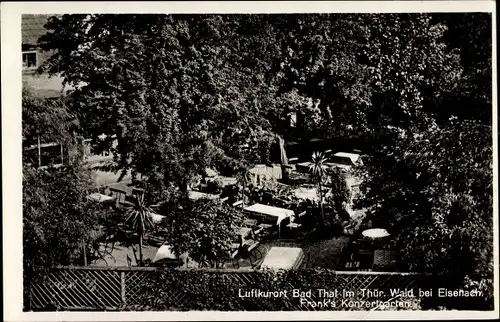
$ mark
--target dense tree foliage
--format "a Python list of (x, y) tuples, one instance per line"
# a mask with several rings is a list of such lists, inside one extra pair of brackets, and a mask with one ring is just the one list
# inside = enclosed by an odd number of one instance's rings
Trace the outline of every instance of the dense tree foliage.
[[(46, 64), (49, 71), (63, 70), (67, 81), (80, 88), (74, 91), (75, 109), (81, 115), (86, 129), (93, 138), (103, 133), (109, 138), (101, 148), (111, 149), (116, 158), (115, 170), (128, 170), (145, 175), (158, 188), (167, 188), (172, 185), (184, 190), (190, 177), (203, 171), (207, 167), (230, 163), (236, 169), (241, 161), (253, 162), (265, 159), (269, 144), (275, 139), (270, 134), (270, 125), (260, 114), (262, 102), (270, 89), (265, 84), (265, 74), (254, 72), (260, 68), (259, 56), (244, 58), (252, 53), (255, 40), (249, 17), (237, 19), (212, 15), (201, 18), (195, 16), (139, 15), (107, 15), (71, 16), (53, 19), (48, 25), (57, 32), (47, 35), (45, 48), (59, 47), (62, 40), (67, 44)], [(118, 141), (116, 148), (111, 148), (111, 142), (115, 137)], [(243, 32), (248, 33), (248, 37), (241, 38)]]
[(79, 125), (78, 121), (67, 107), (64, 98), (58, 98), (48, 99), (37, 95), (36, 91), (25, 81), (22, 88), (22, 136), (24, 145), (32, 145), (37, 143), (38, 139), (43, 143), (56, 142), (61, 142), (65, 144), (74, 144), (74, 135), (79, 129)]
[[(74, 158), (75, 163), (56, 169), (38, 169), (38, 165), (29, 163), (28, 159), (24, 158), (23, 167), (23, 215), (24, 237), (23, 242), (24, 268), (28, 271), (36, 266), (69, 264), (79, 259), (81, 247), (88, 241), (93, 230), (98, 223), (99, 214), (94, 204), (85, 198), (93, 188), (89, 171), (78, 164), (79, 158)], [(68, 147), (73, 147), (77, 141), (78, 121), (67, 107), (63, 98), (48, 99), (38, 96), (34, 90), (27, 84), (23, 84), (22, 103), (22, 128), (24, 145), (31, 145), (40, 142), (59, 142)]]
[(239, 229), (242, 225), (243, 217), (239, 211), (218, 200), (200, 199), (192, 203), (186, 203), (182, 208), (177, 210), (176, 216), (169, 216), (164, 223), (166, 226), (165, 235), (167, 244), (172, 246), (178, 257), (187, 254), (193, 260), (201, 266), (218, 267), (228, 258), (231, 249), (231, 245), (239, 240)]
[(353, 194), (348, 185), (346, 180), (348, 175), (350, 175), (337, 168), (330, 168), (327, 173), (328, 177), (328, 185), (327, 185), (330, 190), (330, 194), (326, 198), (329, 203), (332, 204), (336, 212), (340, 212), (345, 211), (345, 207), (350, 203), (352, 195)]
[(88, 194), (94, 191), (94, 184), (92, 180), (90, 171), (80, 164), (81, 159), (77, 147), (80, 127), (77, 119), (72, 112), (68, 109), (64, 98), (47, 99), (40, 96), (27, 84), (23, 84), (22, 101), (22, 123), (23, 145), (28, 146), (39, 143), (59, 142), (66, 149), (76, 152), (65, 155), (73, 157), (60, 168), (40, 168), (37, 163), (33, 163), (27, 152), (23, 151), (23, 265), (25, 277), (29, 278), (32, 270), (36, 268), (57, 265), (82, 264), (82, 250), (92, 239), (105, 216), (105, 212), (95, 203), (87, 199)]
[(468, 281), (465, 285), (454, 285), (454, 287), (477, 285), (487, 294), (492, 294), (492, 284), (486, 283), (493, 273), (492, 259), (493, 249), (492, 214), (493, 210), (491, 129), (487, 126), (470, 122), (455, 120), (445, 127), (437, 127), (416, 139), (406, 140), (406, 150), (392, 157), (392, 168), (386, 165), (388, 161), (374, 157), (367, 164), (367, 171), (371, 177), (363, 183), (365, 194), (359, 204), (370, 207), (374, 227), (388, 227), (394, 237), (393, 244), (402, 251), (404, 262), (408, 264), (407, 270), (429, 272), (457, 277), (461, 281)]
[(87, 199), (87, 195), (92, 191), (92, 184), (89, 171), (77, 166), (51, 170), (40, 170), (27, 166), (23, 170), (23, 254), (25, 269), (30, 270), (37, 266), (66, 265), (77, 263), (81, 264), (82, 246), (91, 241), (91, 237), (104, 213), (98, 209), (95, 203)]
[(447, 98), (448, 108), (453, 110), (454, 115), (462, 119), (470, 119), (477, 120), (486, 124), (491, 124), (492, 110), (491, 106), (492, 102), (492, 44), (491, 40), (492, 34), (492, 18), (490, 14), (482, 13), (464, 13), (462, 14), (434, 15), (434, 20), (446, 24), (448, 28), (443, 36), (443, 41), (450, 47), (459, 49), (461, 65), (464, 71), (463, 76), (452, 92)]

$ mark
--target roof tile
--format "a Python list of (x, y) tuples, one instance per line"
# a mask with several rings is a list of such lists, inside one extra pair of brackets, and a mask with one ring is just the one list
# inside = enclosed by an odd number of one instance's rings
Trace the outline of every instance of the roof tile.
[(47, 33), (47, 28), (46, 30), (45, 25), (51, 15), (31, 14), (22, 15), (22, 24), (21, 28), (22, 30), (22, 45), (35, 45), (38, 43), (38, 39), (43, 35)]

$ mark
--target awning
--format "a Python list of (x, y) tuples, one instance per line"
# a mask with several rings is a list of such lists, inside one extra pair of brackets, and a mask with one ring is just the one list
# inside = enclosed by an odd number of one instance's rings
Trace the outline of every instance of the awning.
[(359, 154), (351, 153), (341, 152), (339, 152), (334, 154), (335, 157), (343, 158), (347, 158), (351, 160), (353, 164), (355, 164), (357, 163), (360, 156)]
[(272, 247), (267, 254), (263, 262), (262, 263), (261, 268), (266, 269), (294, 269), (299, 268), (301, 264), (304, 257), (303, 252), (301, 248), (291, 247)]
[(244, 211), (264, 216), (271, 217), (276, 220), (278, 225), (279, 225), (282, 220), (288, 217), (295, 216), (294, 211), (288, 209), (270, 206), (257, 203), (248, 207), (244, 208)]

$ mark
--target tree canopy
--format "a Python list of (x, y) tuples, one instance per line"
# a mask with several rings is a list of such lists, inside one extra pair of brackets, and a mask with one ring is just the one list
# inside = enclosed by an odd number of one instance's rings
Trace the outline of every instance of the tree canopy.
[[(50, 20), (48, 27), (55, 30), (42, 41), (44, 48), (58, 48), (63, 40), (66, 46), (49, 60), (46, 66), (49, 72), (62, 70), (66, 81), (78, 87), (73, 94), (74, 108), (81, 117), (91, 138), (105, 133), (108, 138), (100, 148), (112, 150), (115, 157), (115, 170), (132, 170), (134, 174), (143, 174), (158, 187), (174, 185), (183, 189), (190, 177), (203, 171), (207, 167), (230, 163), (234, 169), (241, 162), (253, 163), (260, 154), (255, 152), (262, 146), (267, 147), (272, 139), (269, 122), (262, 118), (262, 98), (269, 96), (263, 73), (255, 72), (256, 67), (265, 72), (267, 67), (261, 67), (259, 56), (245, 57), (251, 54), (256, 31), (250, 17), (233, 18), (220, 16), (206, 16), (202, 18), (195, 16), (141, 15), (68, 15)], [(114, 149), (110, 142), (116, 138), (119, 144)], [(239, 37), (243, 32), (249, 34), (246, 38)], [(255, 149), (242, 149), (246, 145)], [(264, 37), (260, 29), (258, 37)]]
[(186, 254), (197, 263), (211, 267), (218, 267), (219, 264), (229, 257), (231, 246), (239, 237), (239, 230), (243, 222), (243, 216), (238, 210), (233, 208), (222, 202), (216, 200), (200, 199), (192, 203), (187, 203), (180, 209), (170, 213), (165, 223), (167, 228), (165, 231), (166, 235), (166, 243), (172, 246), (177, 256)]
[(104, 212), (98, 210), (98, 205), (87, 199), (87, 195), (92, 192), (92, 184), (89, 171), (80, 167), (66, 167), (62, 169), (51, 170), (36, 169), (26, 165), (23, 169), (23, 250), (24, 266), (26, 270), (41, 266), (66, 265), (81, 263), (81, 248), (92, 239), (101, 222), (100, 219), (104, 219)]

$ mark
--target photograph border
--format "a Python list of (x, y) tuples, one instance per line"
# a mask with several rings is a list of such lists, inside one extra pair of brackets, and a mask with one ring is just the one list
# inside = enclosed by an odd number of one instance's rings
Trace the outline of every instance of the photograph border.
[[(498, 133), (496, 61), (496, 12), (495, 1), (309, 1), (260, 2), (256, 1), (242, 2), (233, 1), (223, 2), (219, 1), (187, 2), (9, 2), (1, 4), (2, 136), (3, 174), (3, 268), (5, 321), (79, 321), (100, 320), (111, 321), (134, 320), (149, 320), (153, 321), (170, 320), (264, 320), (357, 319), (464, 319), (493, 318), (498, 317), (499, 305), (498, 210)], [(21, 14), (105, 13), (189, 13), (198, 14), (207, 13), (327, 13), (383, 13), (422, 12), (488, 12), (492, 14), (492, 48), (493, 94), (492, 98), (493, 158), (493, 201), (494, 307), (494, 311), (481, 312), (477, 311), (442, 311), (346, 312), (339, 311), (317, 312), (217, 312), (210, 313), (193, 311), (189, 312), (96, 312), (88, 313), (66, 312), (22, 312), (23, 295), (22, 288), (22, 198), (21, 123), (21, 56), (18, 51), (21, 46)]]

